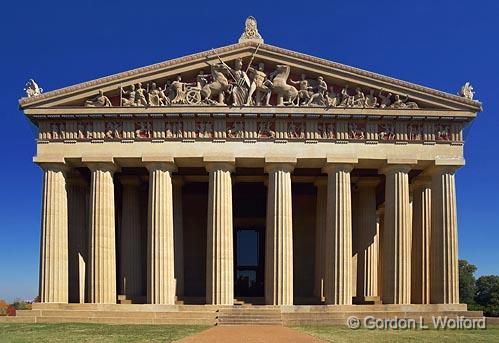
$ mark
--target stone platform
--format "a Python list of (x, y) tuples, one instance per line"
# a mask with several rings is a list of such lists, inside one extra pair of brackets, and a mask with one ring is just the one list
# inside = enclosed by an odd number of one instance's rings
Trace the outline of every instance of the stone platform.
[(88, 323), (127, 324), (230, 325), (250, 324), (255, 325), (283, 325), (287, 326), (300, 325), (343, 325), (348, 317), (355, 316), (361, 320), (368, 315), (381, 319), (403, 318), (430, 321), (432, 316), (447, 316), (453, 318), (460, 316), (467, 318), (481, 318), (484, 314), (480, 311), (468, 311), (466, 304), (440, 305), (436, 304), (430, 305), (309, 305), (283, 306), (252, 305), (238, 306), (190, 305), (111, 304), (38, 304), (33, 304), (33, 309), (17, 311), (17, 317), (0, 317), (0, 322), (37, 323), (65, 323), (69, 322)]

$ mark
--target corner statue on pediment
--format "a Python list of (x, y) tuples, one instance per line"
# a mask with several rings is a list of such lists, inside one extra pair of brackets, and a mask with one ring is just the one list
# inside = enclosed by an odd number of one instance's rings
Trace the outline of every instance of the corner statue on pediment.
[(473, 86), (469, 83), (471, 82), (466, 82), (461, 88), (458, 94), (459, 95), (467, 99), (473, 100), (474, 94), (475, 94)]
[(252, 16), (250, 16), (246, 19), (245, 24), (245, 29), (241, 36), (240, 35), (239, 41), (240, 43), (249, 40), (256, 41), (260, 43), (263, 43), (263, 39), (259, 32), (258, 33), (257, 23), (256, 19)]
[(107, 96), (105, 96), (102, 90), (99, 90), (99, 94), (95, 97), (91, 99), (85, 101), (84, 106), (87, 107), (110, 107), (112, 106), (111, 102)]
[(39, 87), (37, 83), (33, 80), (35, 79), (29, 79), (25, 86), (24, 90), (28, 98), (31, 97), (39, 95), (43, 93), (43, 89)]

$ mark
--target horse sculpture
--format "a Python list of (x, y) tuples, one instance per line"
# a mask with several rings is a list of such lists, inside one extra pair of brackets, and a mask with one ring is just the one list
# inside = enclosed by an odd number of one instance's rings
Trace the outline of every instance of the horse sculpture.
[(271, 74), (273, 86), (271, 91), (276, 94), (277, 98), (277, 106), (292, 105), (297, 105), (298, 91), (294, 86), (286, 84), (290, 73), (290, 67), (286, 65), (277, 65), (275, 71)]
[[(203, 86), (201, 90), (201, 95), (204, 101), (209, 104), (224, 105), (224, 92), (228, 91), (229, 87), (229, 84), (225, 74), (227, 71), (225, 67), (221, 64), (211, 65), (211, 75), (213, 81)], [(218, 102), (212, 99), (212, 97), (218, 96)]]

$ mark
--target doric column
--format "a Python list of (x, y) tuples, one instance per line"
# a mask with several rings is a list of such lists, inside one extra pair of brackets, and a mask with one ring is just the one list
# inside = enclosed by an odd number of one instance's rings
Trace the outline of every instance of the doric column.
[(382, 298), (383, 289), (382, 284), (383, 286), (383, 277), (384, 273), (383, 268), (383, 260), (384, 244), (383, 246), (384, 238), (384, 203), (377, 208), (376, 214), (376, 219), (378, 235), (379, 235), (378, 242), (379, 247), (378, 252), (378, 296)]
[(411, 229), (410, 207), (409, 192), (409, 178), (408, 174), (411, 168), (410, 165), (389, 165), (381, 171), (386, 175), (385, 198), (384, 233), (383, 252), (383, 282), (382, 301), (386, 304), (410, 304), (411, 300)]
[(141, 237), (142, 225), (141, 226), (140, 195), (139, 188), (141, 181), (138, 176), (130, 175), (124, 175), (119, 178), (122, 185), (122, 205), (121, 224), (120, 247), (120, 263), (119, 280), (120, 294), (126, 295), (127, 299), (133, 300), (145, 294), (142, 281), (143, 277), (142, 268), (142, 241)]
[(232, 188), (231, 173), (234, 169), (234, 163), (230, 161), (216, 162), (218, 161), (211, 161), (206, 164), (206, 168), (209, 173), (209, 184), (207, 240), (207, 261), (206, 284), (206, 300), (207, 304), (221, 305), (232, 305), (234, 301), (234, 275), (233, 252), (233, 228), (232, 205)]
[(357, 226), (358, 234), (357, 250), (358, 254), (357, 279), (357, 296), (360, 297), (360, 301), (375, 301), (373, 298), (378, 296), (378, 268), (379, 238), (376, 209), (376, 187), (380, 181), (376, 178), (369, 178), (360, 178), (356, 184), (358, 188)]
[(39, 164), (44, 172), (42, 209), (41, 232), (40, 283), (39, 288), (41, 303), (68, 303), (68, 210), (66, 184), (66, 166), (62, 163)]
[(328, 174), (327, 199), (327, 207), (325, 247), (325, 291), (326, 303), (338, 305), (351, 304), (353, 295), (352, 286), (352, 217), (351, 188), (350, 173), (353, 168), (353, 164), (330, 163), (322, 170)]
[(173, 188), (174, 230), (174, 270), (176, 285), (176, 296), (184, 296), (184, 260), (183, 237), (183, 210), (182, 203), (183, 199), (182, 194), (183, 181), (181, 177), (179, 176), (173, 178)]
[(166, 304), (171, 305), (175, 304), (174, 254), (173, 208), (172, 182), (171, 173), (176, 170), (173, 159), (168, 162), (151, 162), (146, 165), (149, 171), (149, 202), (148, 225), (147, 264), (147, 302), (153, 304)]
[(86, 270), (88, 242), (88, 183), (77, 173), (69, 173), (67, 180), (68, 206), (68, 215), (69, 229), (68, 233), (69, 249), (69, 302), (74, 303), (85, 303)]
[(315, 264), (314, 295), (322, 301), (324, 300), (324, 283), (325, 241), (326, 216), (327, 192), (327, 178), (321, 178), (317, 179), (315, 183), (317, 189), (316, 212), (315, 239)]
[(431, 225), (431, 179), (428, 177), (419, 177), (412, 182), (411, 186), (413, 193), (412, 249), (411, 302), (417, 304), (430, 304), (430, 247)]
[(431, 303), (442, 304), (455, 304), (459, 302), (458, 258), (456, 198), (454, 171), (458, 167), (448, 166), (438, 166), (433, 170), (432, 179), (432, 201), (431, 256)]
[(264, 169), (268, 174), (268, 190), (266, 222), (266, 244), (265, 267), (265, 303), (271, 305), (293, 305), (293, 249), (292, 226), (292, 198), (291, 175), (295, 165), (291, 163), (268, 163)]
[(91, 182), (89, 206), (89, 299), (90, 303), (116, 303), (116, 249), (115, 238), (116, 234), (115, 225), (115, 208), (113, 175), (116, 169), (115, 165), (111, 163), (89, 163), (88, 166), (91, 172)]

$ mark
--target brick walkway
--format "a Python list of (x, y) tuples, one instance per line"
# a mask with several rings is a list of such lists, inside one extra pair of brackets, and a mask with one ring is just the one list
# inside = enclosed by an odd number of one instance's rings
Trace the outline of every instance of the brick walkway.
[(288, 343), (317, 343), (326, 342), (303, 333), (282, 326), (266, 325), (255, 326), (249, 325), (235, 325), (233, 326), (217, 326), (196, 334), (177, 341), (179, 343), (197, 343), (201, 342), (214, 343), (258, 343), (262, 342), (277, 343), (283, 342)]

